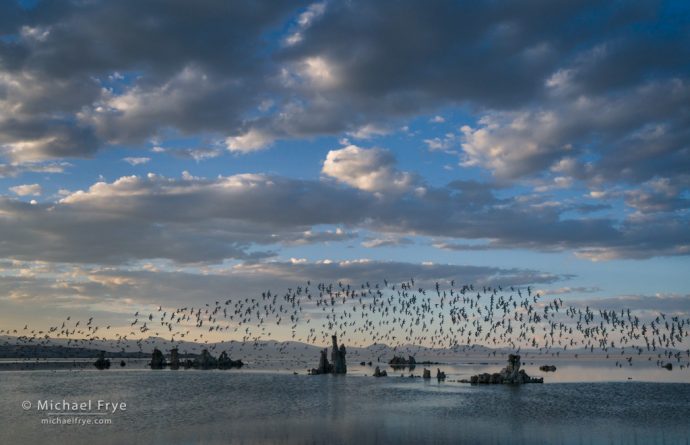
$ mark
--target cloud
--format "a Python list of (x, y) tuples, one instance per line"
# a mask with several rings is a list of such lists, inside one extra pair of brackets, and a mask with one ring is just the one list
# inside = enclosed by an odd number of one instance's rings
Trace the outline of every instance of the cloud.
[(578, 287), (564, 287), (549, 289), (537, 289), (536, 293), (537, 292), (545, 296), (558, 295), (572, 294), (593, 293), (600, 292), (602, 289), (598, 287), (590, 287), (580, 286)]
[(459, 251), (478, 251), (489, 250), (493, 247), (489, 244), (479, 244), (461, 243), (439, 242), (433, 242), (433, 247), (444, 250)]
[(142, 165), (147, 163), (151, 161), (151, 158), (147, 157), (126, 157), (122, 160), (133, 166)]
[(13, 8), (2, 16), (8, 38), (0, 43), (0, 145), (5, 156), (16, 162), (68, 157), (89, 157), (104, 146), (116, 143), (137, 143), (163, 130), (172, 128), (183, 133), (210, 132), (231, 134), (241, 128), (243, 115), (259, 103), (258, 92), (263, 90), (273, 68), (269, 59), (264, 36), (267, 31), (283, 26), (304, 2), (287, 1), (277, 5), (261, 1), (239, 2), (228, 5), (216, 0), (203, 1), (192, 8), (182, 1), (167, 2), (164, 9), (130, 0), (119, 2), (67, 2), (55, 6), (40, 2), (29, 9)]
[[(0, 43), (0, 150), (13, 164), (55, 158), (90, 157), (105, 146), (120, 144), (138, 145), (153, 136), (172, 134), (212, 136), (224, 141), (231, 152), (246, 153), (267, 148), (280, 139), (349, 134), (363, 139), (378, 136), (423, 113), (438, 124), (445, 117), (435, 114), (449, 107), (465, 107), (474, 119), (463, 131), (464, 164), (490, 169), (499, 179), (512, 180), (534, 175), (546, 175), (567, 157), (572, 162), (558, 175), (600, 183), (620, 180), (636, 184), (650, 180), (658, 173), (687, 185), (688, 95), (689, 30), (682, 20), (671, 20), (674, 10), (662, 1), (609, 6), (593, 1), (562, 3), (521, 1), (499, 8), (490, 0), (464, 4), (443, 0), (430, 9), (424, 2), (408, 0), (397, 3), (394, 18), (387, 3), (284, 1), (278, 6), (266, 1), (238, 1), (229, 5), (212, 0), (193, 5), (175, 0), (160, 8), (132, 0), (113, 2), (67, 2), (57, 5), (41, 2), (29, 9), (6, 5), (2, 25), (9, 37)], [(431, 149), (446, 149), (451, 140), (430, 137), (425, 141)]]
[(414, 244), (414, 241), (408, 238), (395, 236), (388, 236), (379, 238), (370, 237), (362, 242), (362, 246), (368, 248), (391, 247), (409, 245)]
[(589, 306), (595, 308), (620, 311), (629, 309), (639, 311), (647, 311), (655, 313), (661, 312), (675, 314), (690, 314), (690, 295), (668, 294), (661, 293), (654, 295), (627, 295), (590, 299), (584, 299), (572, 300), (568, 303), (580, 307)]
[(208, 159), (212, 159), (218, 157), (222, 155), (221, 149), (213, 148), (200, 147), (198, 148), (164, 149), (159, 152), (166, 152), (176, 157), (184, 159), (192, 159), (197, 162), (203, 161)]
[(367, 124), (360, 127), (353, 131), (348, 132), (348, 135), (356, 139), (370, 139), (379, 136), (383, 136), (389, 134), (391, 131), (383, 127), (371, 124)]
[(395, 167), (395, 158), (390, 151), (379, 148), (364, 149), (354, 145), (350, 145), (343, 148), (329, 151), (323, 165), (322, 173), (338, 181), (359, 189), (371, 192), (382, 192), (405, 191), (415, 185), (417, 178), (411, 173), (399, 171)]
[(656, 178), (643, 183), (639, 188), (625, 192), (625, 203), (641, 214), (645, 214), (663, 212), (668, 212), (690, 208), (690, 200), (681, 196), (682, 191), (680, 187), (672, 182), (669, 178)]
[[(56, 203), (33, 205), (4, 198), (0, 198), (0, 227), (5, 241), (0, 247), (0, 256), (21, 259), (84, 263), (120, 263), (141, 259), (164, 258), (184, 263), (207, 262), (220, 262), (225, 259), (241, 259), (260, 258), (273, 255), (272, 251), (256, 250), (252, 246), (344, 240), (351, 237), (345, 231), (314, 231), (313, 226), (343, 224), (355, 221), (348, 213), (347, 206), (368, 206), (366, 198), (356, 193), (331, 187), (321, 188), (317, 183), (260, 175), (238, 175), (211, 180), (189, 177), (175, 180), (150, 174), (145, 177), (127, 176), (110, 183), (101, 182), (94, 184), (87, 190), (73, 192)], [(343, 203), (344, 207), (336, 208), (335, 202)], [(275, 218), (276, 212), (284, 214), (280, 219)], [(325, 204), (331, 207), (323, 211)]]
[(443, 138), (435, 137), (434, 138), (426, 139), (423, 141), (427, 146), (430, 151), (445, 151), (451, 153), (455, 152), (450, 150), (456, 143), (456, 138), (455, 134), (451, 133), (447, 133)]
[[(541, 251), (573, 251), (582, 258), (597, 260), (690, 254), (690, 242), (685, 214), (660, 213), (641, 219), (574, 218), (563, 216), (570, 206), (552, 205), (541, 196), (497, 198), (492, 185), (469, 181), (455, 181), (444, 187), (434, 187), (424, 184), (414, 187), (397, 187), (407, 175), (392, 167), (392, 158), (389, 152), (345, 148), (344, 164), (327, 171), (341, 179), (345, 186), (326, 180), (299, 180), (272, 175), (244, 174), (208, 179), (187, 175), (177, 180), (154, 174), (122, 177), (112, 183), (98, 182), (87, 189), (71, 192), (55, 203), (31, 204), (0, 197), (0, 228), (4, 242), (0, 244), (0, 257), (57, 262), (99, 263), (124, 263), (136, 260), (163, 258), (182, 263), (218, 263), (228, 259), (262, 258), (276, 254), (267, 246), (348, 240), (352, 230), (365, 229), (377, 240), (417, 236), (445, 239), (442, 248), (473, 248), (457, 244), (463, 240), (477, 240), (483, 248), (500, 249), (523, 248)], [(361, 163), (360, 155), (373, 162)], [(342, 150), (330, 159), (335, 163)]]
[(245, 106), (249, 106), (251, 99), (244, 92), (237, 88), (237, 81), (231, 78), (220, 77), (200, 66), (187, 64), (159, 85), (153, 86), (134, 85), (121, 94), (104, 93), (96, 107), (80, 114), (81, 120), (95, 129), (100, 137), (111, 143), (137, 143), (167, 128), (174, 128), (185, 134), (195, 134), (207, 132), (216, 132), (223, 128), (239, 128), (241, 121), (240, 116)]
[(274, 140), (270, 135), (256, 129), (252, 128), (245, 133), (239, 136), (234, 136), (226, 138), (226, 144), (229, 151), (233, 152), (246, 153), (261, 150), (267, 148)]
[(64, 162), (43, 162), (33, 163), (29, 162), (27, 163), (22, 163), (0, 164), (0, 178), (11, 177), (15, 177), (27, 172), (38, 173), (63, 173), (71, 164)]
[[(687, 79), (688, 31), (679, 22), (668, 20), (674, 12), (658, 1), (612, 8), (595, 2), (557, 3), (518, 2), (499, 8), (491, 1), (478, 1), (470, 5), (449, 1), (438, 2), (430, 9), (422, 2), (409, 0), (397, 4), (394, 18), (387, 5), (355, 1), (328, 5), (291, 44), (280, 48), (275, 57), (283, 63), (280, 77), (291, 94), (272, 114), (249, 120), (249, 125), (271, 133), (277, 138), (292, 138), (355, 131), (364, 126), (391, 126), (392, 121), (434, 112), (448, 106), (472, 105), (480, 114), (509, 112), (528, 113), (536, 123), (553, 112), (545, 106), (551, 101), (576, 102), (578, 97), (603, 99), (611, 92), (623, 97), (650, 82), (666, 83), (674, 78)], [(617, 132), (616, 124), (603, 118), (597, 130)], [(631, 30), (663, 25), (667, 32), (653, 34)], [(541, 162), (549, 161), (549, 152), (572, 141), (539, 151)], [(581, 29), (576, 35), (563, 30)], [(678, 102), (674, 108), (680, 112), (683, 107)], [(650, 103), (664, 102), (662, 97)]]
[(311, 4), (306, 10), (299, 15), (294, 27), (284, 40), (284, 44), (289, 46), (299, 43), (303, 38), (303, 32), (311, 26), (314, 21), (319, 19), (323, 14), (327, 5), (325, 2)]
[(463, 126), (462, 131), (463, 165), (484, 167), (490, 170), (500, 179), (515, 179), (551, 171), (560, 176), (566, 175), (594, 183), (623, 182), (638, 183), (650, 180), (661, 172), (668, 177), (678, 177), (686, 184), (689, 158), (685, 155), (690, 115), (684, 111), (681, 103), (690, 100), (690, 84), (681, 78), (643, 83), (624, 93), (594, 96), (585, 95), (558, 97), (544, 101), (541, 108), (487, 113), (479, 120), (477, 127)]
[(15, 265), (32, 272), (24, 275), (0, 275), (0, 295), (16, 301), (50, 302), (58, 307), (64, 305), (88, 307), (110, 302), (117, 310), (137, 304), (189, 304), (196, 305), (225, 298), (238, 298), (255, 297), (268, 290), (279, 292), (305, 285), (310, 280), (314, 286), (319, 282), (328, 283), (344, 282), (359, 285), (367, 282), (383, 284), (384, 278), (393, 284), (413, 279), (421, 286), (433, 287), (435, 282), (454, 282), (478, 285), (532, 285), (545, 284), (569, 278), (528, 269), (511, 269), (477, 266), (442, 264), (417, 264), (402, 262), (355, 259), (346, 261), (321, 260), (317, 261), (298, 260), (243, 263), (232, 267), (193, 271), (164, 269), (155, 271), (142, 269), (63, 265), (36, 265), (32, 263)]
[(334, 230), (326, 230), (316, 231), (308, 230), (300, 234), (295, 234), (292, 238), (285, 236), (280, 240), (287, 245), (301, 245), (318, 243), (341, 242), (356, 239), (358, 234), (354, 232), (348, 232), (339, 227)]
[(27, 184), (10, 187), (9, 190), (19, 196), (40, 196), (43, 191), (41, 184), (34, 183), (36, 184)]

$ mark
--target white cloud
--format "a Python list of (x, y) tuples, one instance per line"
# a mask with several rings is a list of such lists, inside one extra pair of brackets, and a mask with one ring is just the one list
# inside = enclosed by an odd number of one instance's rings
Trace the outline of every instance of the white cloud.
[(352, 132), (348, 132), (347, 134), (352, 137), (356, 139), (370, 139), (379, 136), (383, 136), (389, 134), (390, 132), (389, 130), (383, 127), (373, 124), (367, 124), (360, 127), (356, 130)]
[(133, 166), (141, 165), (144, 164), (148, 163), (151, 159), (152, 158), (146, 157), (126, 157), (122, 160)]
[(369, 248), (392, 247), (407, 245), (413, 244), (414, 243), (411, 239), (403, 237), (397, 236), (385, 236), (383, 237), (369, 238), (361, 243), (363, 247)]
[(427, 146), (430, 151), (443, 151), (451, 153), (455, 153), (451, 149), (456, 143), (457, 139), (455, 134), (451, 133), (447, 133), (441, 138), (437, 137), (426, 139), (423, 141)]
[(9, 188), (11, 191), (19, 196), (40, 196), (43, 190), (40, 184), (34, 183), (36, 184), (27, 184), (15, 186)]
[(240, 136), (234, 136), (226, 138), (226, 145), (229, 151), (239, 153), (247, 153), (264, 149), (271, 145), (274, 140), (272, 136), (256, 128), (252, 128)]
[(397, 170), (395, 166), (395, 159), (390, 151), (379, 148), (364, 149), (354, 145), (350, 145), (341, 149), (329, 151), (323, 165), (322, 173), (339, 181), (359, 189), (371, 192), (401, 192), (406, 191), (416, 184), (417, 178), (413, 174)]
[(307, 80), (311, 86), (324, 89), (336, 87), (341, 81), (337, 73), (337, 69), (334, 63), (320, 56), (308, 57), (297, 64), (297, 72), (299, 76)]
[(326, 2), (312, 3), (304, 12), (300, 14), (297, 20), (297, 29), (293, 30), (284, 40), (284, 44), (288, 46), (292, 46), (297, 44), (303, 40), (303, 32), (311, 26), (313, 22), (324, 14), (326, 7)]
[(466, 125), (461, 128), (463, 136), (464, 166), (480, 166), (490, 169), (499, 178), (514, 178), (540, 170), (548, 166), (558, 158), (567, 154), (571, 148), (562, 138), (568, 124), (563, 122), (558, 114), (551, 111), (504, 112), (487, 114), (479, 122), (479, 126), (475, 128)]

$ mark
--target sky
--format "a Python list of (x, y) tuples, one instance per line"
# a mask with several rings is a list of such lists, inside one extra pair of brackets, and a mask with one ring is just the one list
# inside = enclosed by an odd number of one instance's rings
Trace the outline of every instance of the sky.
[(690, 6), (684, 1), (597, 2), (589, 1), (284, 1), (83, 0), (59, 1), (0, 1), (0, 326), (48, 325), (70, 314), (94, 314), (100, 320), (123, 325), (138, 308), (161, 304), (173, 307), (250, 296), (307, 282), (417, 281), (532, 286), (544, 294), (578, 302), (634, 303), (638, 309), (690, 313)]

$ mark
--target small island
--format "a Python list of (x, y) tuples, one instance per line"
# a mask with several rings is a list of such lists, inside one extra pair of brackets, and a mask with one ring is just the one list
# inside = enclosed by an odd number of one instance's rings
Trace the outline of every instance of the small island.
[[(186, 370), (191, 368), (204, 370), (217, 369), (225, 370), (235, 368), (240, 368), (244, 366), (243, 360), (232, 360), (227, 352), (223, 351), (218, 358), (214, 357), (207, 349), (203, 349), (200, 355), (199, 355), (192, 360), (188, 359), (182, 364)], [(153, 349), (151, 361), (149, 365), (151, 369), (163, 369), (168, 366), (172, 370), (178, 370), (181, 364), (179, 354), (177, 348), (171, 350), (171, 355), (170, 362), (167, 362), (163, 353), (158, 348)]]
[(531, 378), (525, 371), (520, 369), (521, 362), (520, 359), (520, 355), (510, 354), (508, 360), (508, 365), (498, 373), (484, 373), (472, 376), (469, 381), (465, 379), (461, 380), (462, 383), (481, 384), (514, 384), (537, 383), (543, 383), (543, 378)]

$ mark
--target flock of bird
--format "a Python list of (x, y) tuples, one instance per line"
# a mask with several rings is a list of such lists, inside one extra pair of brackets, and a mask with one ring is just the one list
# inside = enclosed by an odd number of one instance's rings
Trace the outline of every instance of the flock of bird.
[(203, 347), (212, 351), (230, 350), (241, 354), (253, 349), (257, 361), (272, 359), (276, 352), (285, 360), (299, 362), (304, 358), (315, 360), (309, 345), (329, 345), (332, 334), (350, 348), (368, 348), (369, 353), (388, 352), (413, 354), (422, 350), (445, 354), (480, 352), (495, 356), (497, 351), (549, 356), (572, 355), (575, 359), (589, 353), (615, 360), (616, 367), (631, 366), (635, 360), (647, 360), (666, 367), (671, 363), (681, 369), (690, 367), (690, 319), (687, 315), (638, 313), (629, 309), (611, 310), (566, 303), (560, 298), (545, 298), (528, 287), (515, 287), (459, 285), (452, 281), (423, 288), (411, 280), (400, 283), (366, 283), (356, 286), (343, 282), (313, 285), (309, 282), (279, 294), (268, 291), (254, 297), (233, 298), (200, 305), (175, 308), (159, 306), (137, 311), (127, 328), (97, 325), (92, 317), (87, 320), (78, 320), (68, 317), (58, 325), (39, 330), (30, 328), (0, 330), (0, 335), (6, 334), (5, 344), (44, 346), (59, 344), (72, 347), (108, 349), (112, 351), (150, 351), (154, 346), (169, 349), (177, 347), (184, 353), (198, 353)]

